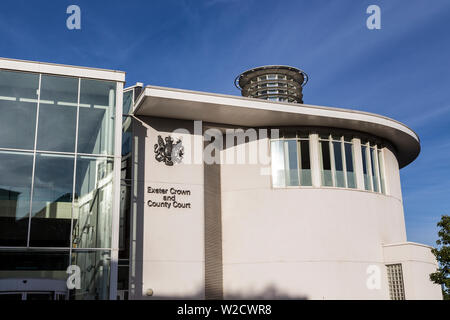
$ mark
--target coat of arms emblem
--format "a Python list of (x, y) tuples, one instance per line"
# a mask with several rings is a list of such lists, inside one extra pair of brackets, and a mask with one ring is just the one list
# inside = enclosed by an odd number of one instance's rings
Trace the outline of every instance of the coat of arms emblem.
[(160, 134), (158, 137), (158, 143), (154, 145), (155, 159), (159, 162), (163, 162), (167, 165), (172, 167), (174, 163), (181, 163), (184, 153), (184, 149), (181, 139), (177, 139), (175, 143), (172, 137), (168, 136), (163, 139)]

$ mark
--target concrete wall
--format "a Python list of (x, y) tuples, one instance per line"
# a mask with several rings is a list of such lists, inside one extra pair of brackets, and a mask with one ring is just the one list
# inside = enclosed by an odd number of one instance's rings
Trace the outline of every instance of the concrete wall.
[[(135, 170), (139, 171), (135, 177), (137, 187), (135, 191), (138, 195), (134, 198), (136, 215), (134, 238), (134, 251), (132, 248), (132, 258), (135, 262), (131, 268), (130, 279), (135, 288), (129, 292), (134, 299), (195, 298), (204, 298), (204, 249), (203, 164), (188, 164), (182, 163), (169, 166), (155, 160), (154, 146), (158, 140), (158, 134), (165, 138), (177, 128), (185, 128), (193, 132), (193, 121), (177, 121), (143, 117), (143, 124), (135, 121), (134, 136), (142, 140), (134, 145), (134, 151), (140, 154), (133, 157), (138, 159), (135, 164)], [(148, 201), (163, 202), (163, 195), (148, 193), (148, 187), (169, 189), (167, 196), (173, 196), (169, 193), (171, 188), (190, 191), (190, 195), (176, 195), (176, 202), (191, 203), (190, 208), (178, 208), (152, 207), (148, 206)], [(174, 139), (181, 136), (187, 149), (188, 140), (200, 139), (199, 142), (202, 146), (202, 137), (187, 133), (174, 135)], [(153, 292), (152, 296), (146, 295), (149, 290)]]
[[(176, 128), (187, 128), (190, 132), (182, 136), (186, 148), (193, 147), (193, 140), (203, 146), (202, 135), (193, 135), (193, 122), (142, 117), (143, 123), (135, 124), (134, 135), (134, 222), (132, 258), (134, 262), (130, 272), (130, 297), (136, 299), (191, 298), (223, 297), (227, 299), (240, 298), (325, 299), (390, 299), (385, 264), (396, 259), (404, 263), (407, 298), (438, 298), (436, 287), (427, 280), (434, 261), (429, 252), (415, 251), (419, 259), (410, 259), (404, 254), (392, 254), (394, 249), (386, 245), (406, 242), (406, 236), (398, 164), (394, 152), (384, 148), (387, 195), (355, 189), (323, 188), (317, 184), (318, 157), (313, 155), (313, 187), (272, 188), (270, 164), (231, 164), (211, 165), (184, 163), (168, 166), (155, 160), (154, 148), (158, 135), (167, 136)], [(190, 197), (176, 197), (191, 204), (191, 208), (185, 209), (148, 207), (147, 202), (162, 199), (147, 192), (149, 186), (156, 188), (177, 188), (191, 191)], [(374, 266), (379, 270), (379, 288), (371, 289), (367, 284)], [(221, 155), (234, 150), (234, 146), (222, 150)], [(192, 158), (193, 149), (185, 158)], [(245, 143), (246, 148), (257, 142)], [(318, 148), (311, 143), (311, 151)], [(152, 290), (152, 296), (145, 295)]]
[(435, 257), (431, 252), (431, 247), (425, 245), (409, 242), (386, 245), (383, 247), (384, 251), (385, 264), (396, 264), (401, 263), (402, 265), (405, 293), (405, 299), (442, 299), (442, 294), (441, 287), (431, 282), (426, 275), (428, 275), (436, 271), (438, 267)]

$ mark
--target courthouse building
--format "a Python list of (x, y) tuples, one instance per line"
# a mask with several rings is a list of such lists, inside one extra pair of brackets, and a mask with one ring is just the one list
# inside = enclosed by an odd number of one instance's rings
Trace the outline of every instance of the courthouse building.
[[(414, 161), (420, 151), (420, 139), (410, 128), (392, 119), (365, 112), (303, 104), (302, 87), (307, 83), (307, 75), (299, 69), (285, 66), (268, 66), (247, 70), (234, 81), (242, 91), (242, 97), (149, 86), (138, 84), (124, 88), (125, 72), (7, 59), (0, 60), (0, 299), (237, 299), (242, 298), (271, 299), (442, 299), (440, 287), (430, 281), (429, 276), (438, 266), (428, 246), (407, 241), (399, 170)], [(68, 287), (67, 279), (73, 275), (80, 277), (76, 288)]]

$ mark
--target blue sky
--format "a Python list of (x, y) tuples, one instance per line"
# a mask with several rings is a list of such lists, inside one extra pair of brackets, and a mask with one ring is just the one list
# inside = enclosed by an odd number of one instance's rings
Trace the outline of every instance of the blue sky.
[[(436, 238), (436, 224), (442, 214), (450, 214), (450, 89), (450, 0), (414, 0), (366, 1), (338, 0), (296, 1), (233, 0), (127, 1), (44, 1), (2, 0), (0, 14), (0, 56), (4, 57), (123, 70), (127, 72), (127, 86), (139, 81), (146, 84), (238, 95), (233, 83), (234, 77), (248, 68), (269, 64), (284, 64), (298, 67), (309, 73), (310, 81), (304, 89), (304, 103), (349, 108), (381, 114), (403, 122), (417, 132), (421, 138), (422, 152), (414, 163), (401, 170), (401, 174), (408, 240), (434, 245)], [(81, 30), (67, 30), (66, 25), (66, 7), (75, 3), (81, 7)], [(366, 7), (375, 3), (381, 7), (381, 30), (367, 30), (366, 25)]]

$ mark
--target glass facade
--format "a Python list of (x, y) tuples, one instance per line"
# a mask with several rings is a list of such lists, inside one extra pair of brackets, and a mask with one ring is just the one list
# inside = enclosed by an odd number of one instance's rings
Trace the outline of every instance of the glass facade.
[(24, 271), (29, 278), (49, 278), (62, 281), (67, 279), (66, 269), (71, 263), (80, 266), (82, 278), (82, 288), (69, 294), (72, 299), (107, 299), (109, 295), (109, 285), (112, 218), (112, 204), (114, 185), (114, 133), (116, 90), (116, 82), (63, 76), (0, 70), (0, 174), (0, 279), (14, 277)]
[(311, 186), (312, 184), (311, 174), (309, 138), (302, 133), (290, 132), (284, 132), (284, 138), (277, 140), (271, 140), (271, 147), (272, 171), (272, 179), (274, 187), (305, 186)]

